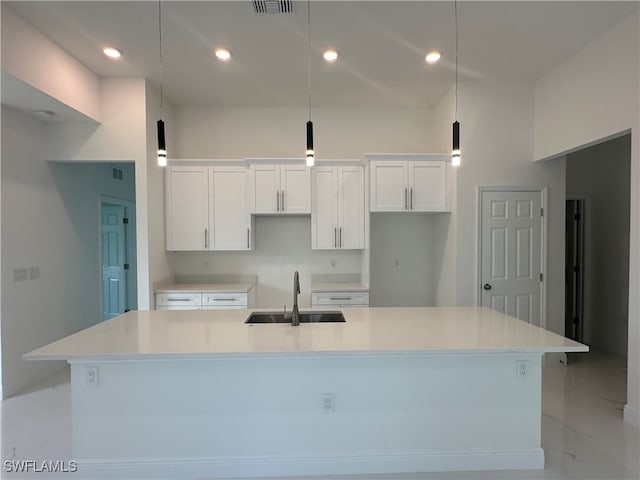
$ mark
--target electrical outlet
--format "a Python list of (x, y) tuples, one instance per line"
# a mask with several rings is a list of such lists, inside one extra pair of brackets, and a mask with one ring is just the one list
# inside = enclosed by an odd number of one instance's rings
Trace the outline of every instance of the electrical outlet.
[(397, 258), (395, 258), (394, 261), (394, 265), (395, 267), (399, 267), (400, 263), (399, 259)]
[(29, 279), (29, 272), (27, 268), (19, 268), (13, 270), (13, 281), (16, 282), (24, 281)]
[(321, 402), (322, 400), (321, 407), (322, 413), (334, 413), (335, 409), (335, 393), (321, 393)]
[(517, 360), (516, 363), (516, 379), (519, 380), (524, 380), (528, 378), (529, 374), (529, 361), (527, 360)]
[(92, 386), (97, 386), (98, 384), (98, 367), (94, 366), (87, 366), (89, 367), (85, 367), (85, 374), (86, 384)]
[(334, 258), (333, 257), (330, 261), (330, 263), (331, 267), (335, 268), (337, 264), (337, 260)]
[(204, 262), (204, 266), (205, 268), (209, 268), (210, 267), (210, 263), (209, 260), (205, 260)]

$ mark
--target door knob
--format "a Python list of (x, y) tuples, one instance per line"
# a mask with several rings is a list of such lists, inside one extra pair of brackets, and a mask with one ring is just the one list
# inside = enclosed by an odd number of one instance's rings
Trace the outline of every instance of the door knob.
[(487, 283), (483, 285), (483, 289), (487, 291), (491, 290), (492, 289), (492, 285), (491, 285)]

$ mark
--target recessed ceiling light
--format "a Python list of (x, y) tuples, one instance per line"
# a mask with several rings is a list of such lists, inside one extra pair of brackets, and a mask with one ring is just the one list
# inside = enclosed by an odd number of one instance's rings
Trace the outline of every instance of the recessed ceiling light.
[(224, 48), (219, 48), (215, 50), (215, 54), (218, 59), (222, 61), (229, 61), (231, 57), (231, 55), (230, 51)]
[(121, 57), (121, 52), (116, 49), (112, 47), (106, 47), (103, 49), (103, 53), (110, 58), (116, 59)]
[(425, 59), (427, 63), (433, 64), (439, 61), (441, 57), (441, 53), (438, 51), (431, 51), (426, 55)]
[(334, 62), (336, 61), (338, 57), (338, 53), (336, 50), (330, 49), (326, 50), (323, 54), (323, 58), (328, 62)]

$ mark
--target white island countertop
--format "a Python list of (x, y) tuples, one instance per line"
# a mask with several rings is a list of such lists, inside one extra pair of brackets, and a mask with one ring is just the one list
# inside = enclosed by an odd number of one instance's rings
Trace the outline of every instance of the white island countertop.
[(351, 308), (342, 310), (346, 323), (309, 323), (294, 327), (289, 324), (266, 324), (248, 325), (243, 323), (251, 312), (261, 310), (132, 311), (81, 331), (26, 354), (24, 358), (28, 360), (67, 360), (71, 361), (96, 360), (195, 359), (222, 356), (256, 357), (265, 355), (302, 354), (339, 355), (386, 354), (508, 353), (579, 352), (587, 352), (589, 347), (490, 309), (474, 307), (424, 307), (420, 308)]

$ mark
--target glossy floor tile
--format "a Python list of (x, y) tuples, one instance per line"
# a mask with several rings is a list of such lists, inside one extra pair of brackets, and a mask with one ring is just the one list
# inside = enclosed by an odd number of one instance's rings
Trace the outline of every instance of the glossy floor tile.
[[(545, 365), (543, 371), (543, 398), (542, 443), (546, 455), (545, 470), (525, 471), (458, 472), (419, 473), (414, 474), (306, 477), (305, 480), (508, 480), (546, 479), (553, 480), (579, 479), (590, 480), (638, 480), (640, 476), (639, 458), (640, 454), (639, 430), (622, 421), (622, 412), (626, 396), (626, 360), (603, 352), (593, 351), (587, 354), (577, 354), (570, 358), (568, 365), (554, 363)], [(68, 370), (64, 370), (41, 385), (0, 404), (2, 433), (0, 442), (3, 464), (1, 478), (48, 478), (86, 480), (81, 471), (71, 474), (8, 474), (4, 468), (4, 461), (13, 459), (32, 460), (71, 460), (70, 396)]]

